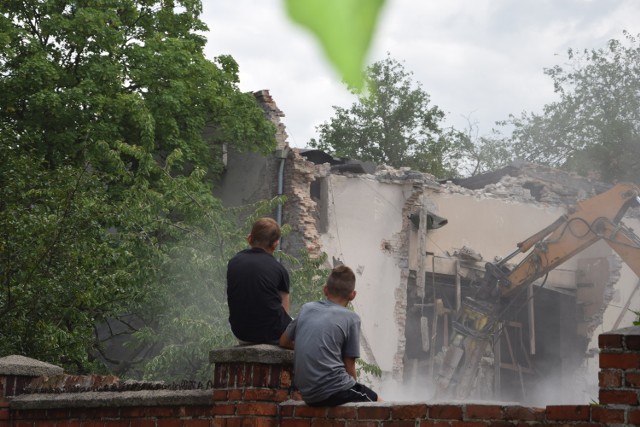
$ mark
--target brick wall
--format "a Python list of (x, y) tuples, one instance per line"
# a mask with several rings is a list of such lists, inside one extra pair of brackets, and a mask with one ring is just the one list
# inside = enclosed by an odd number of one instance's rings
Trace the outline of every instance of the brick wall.
[(437, 427), (576, 426), (583, 427), (640, 425), (640, 327), (632, 327), (600, 335), (599, 404), (567, 405), (551, 405), (544, 408), (533, 408), (514, 405), (467, 403), (393, 402), (348, 404), (332, 408), (316, 408), (305, 405), (292, 387), (292, 352), (271, 346), (255, 346), (216, 350), (211, 353), (211, 360), (215, 365), (212, 390), (180, 391), (146, 391), (40, 394), (21, 394), (33, 374), (4, 369), (0, 358), (0, 427), (214, 427), (256, 426), (313, 427), (331, 426), (354, 427), (384, 426)]

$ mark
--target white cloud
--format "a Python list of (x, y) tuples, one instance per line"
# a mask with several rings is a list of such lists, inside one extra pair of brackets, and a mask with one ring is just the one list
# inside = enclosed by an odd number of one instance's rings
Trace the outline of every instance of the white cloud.
[[(543, 74), (543, 68), (561, 64), (568, 48), (601, 48), (609, 38), (621, 38), (623, 29), (640, 34), (640, 2), (631, 0), (457, 0), (439, 1), (387, 0), (369, 57), (371, 61), (383, 59), (388, 51), (393, 58), (404, 61), (405, 67), (430, 95), (432, 101), (447, 113), (450, 124), (464, 128), (467, 116), (479, 123), (480, 133), (488, 133), (495, 121), (505, 119), (509, 113), (519, 114), (523, 110), (540, 111), (544, 104), (554, 99), (552, 81)], [(342, 85), (333, 69), (329, 66), (316, 42), (307, 32), (291, 23), (286, 16), (283, 2), (276, 0), (235, 0), (231, 2), (205, 1), (203, 18), (210, 28), (206, 53), (211, 58), (220, 54), (231, 54), (240, 64), (241, 90), (269, 89), (283, 113), (292, 146), (304, 146), (315, 134), (315, 127), (333, 116), (333, 105), (348, 107), (354, 99)]]

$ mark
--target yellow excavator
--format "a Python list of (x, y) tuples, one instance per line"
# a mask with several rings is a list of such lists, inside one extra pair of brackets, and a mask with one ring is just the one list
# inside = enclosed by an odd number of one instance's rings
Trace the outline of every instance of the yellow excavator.
[[(620, 183), (605, 192), (579, 202), (566, 214), (547, 227), (516, 245), (518, 249), (498, 262), (486, 264), (484, 278), (475, 298), (466, 298), (461, 307), (454, 325), (454, 336), (444, 355), (443, 361), (436, 378), (436, 398), (452, 398), (463, 399), (469, 395), (483, 356), (493, 341), (494, 335), (499, 332), (500, 314), (513, 294), (545, 275), (568, 259), (600, 240), (605, 241), (640, 278), (640, 238), (620, 221), (630, 207), (640, 205), (640, 187), (630, 183)], [(517, 255), (529, 253), (517, 265), (510, 267), (506, 264)]]

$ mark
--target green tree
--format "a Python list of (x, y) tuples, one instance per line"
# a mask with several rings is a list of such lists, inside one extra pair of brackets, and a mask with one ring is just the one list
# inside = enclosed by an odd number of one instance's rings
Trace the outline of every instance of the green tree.
[[(135, 361), (112, 360), (119, 373), (157, 374), (160, 362), (148, 362), (171, 352), (175, 365), (169, 376), (199, 371), (192, 365), (203, 358), (191, 357), (209, 343), (230, 339), (221, 300), (225, 283), (220, 273), (228, 258), (242, 243), (232, 212), (225, 211), (211, 193), (211, 178), (222, 169), (222, 144), (231, 144), (239, 149), (269, 151), (274, 148), (274, 129), (251, 95), (239, 92), (237, 64), (228, 55), (210, 61), (204, 58), (200, 0), (86, 0), (71, 2), (57, 0), (1, 1), (0, 7), (0, 230), (0, 354), (22, 354), (61, 365), (71, 372), (86, 372), (101, 368), (95, 358), (109, 346), (101, 339), (135, 332), (141, 340)], [(125, 330), (97, 334), (96, 325), (120, 318)], [(185, 326), (178, 341), (177, 328)]]
[(506, 122), (513, 126), (512, 141), (516, 156), (530, 161), (547, 164), (586, 175), (590, 174), (605, 181), (624, 180), (640, 182), (640, 46), (638, 38), (624, 31), (624, 40), (610, 40), (605, 48), (580, 51), (568, 50), (567, 65), (546, 69), (545, 73), (553, 79), (555, 91), (559, 97), (558, 101), (545, 105), (541, 114), (524, 113), (519, 117), (512, 117)]
[(310, 146), (331, 152), (338, 156), (385, 164), (396, 167), (409, 167), (441, 177), (455, 174), (464, 155), (464, 149), (470, 141), (454, 129), (443, 129), (441, 124), (446, 114), (436, 106), (430, 104), (430, 96), (422, 89), (420, 84), (412, 82), (412, 72), (407, 72), (402, 64), (388, 55), (385, 59), (375, 63), (367, 68), (364, 90), (351, 89), (358, 99), (349, 109), (334, 107), (335, 117), (317, 127), (319, 137), (310, 141)]

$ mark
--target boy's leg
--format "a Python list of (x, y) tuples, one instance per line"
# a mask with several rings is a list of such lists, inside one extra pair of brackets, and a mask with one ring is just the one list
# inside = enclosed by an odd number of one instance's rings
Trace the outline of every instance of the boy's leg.
[(372, 390), (363, 384), (357, 383), (354, 386), (346, 390), (335, 393), (328, 398), (320, 402), (306, 403), (310, 406), (335, 406), (350, 402), (376, 402), (378, 398), (377, 394)]

